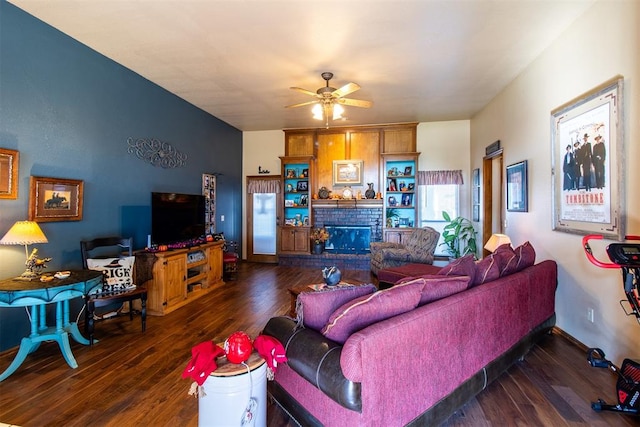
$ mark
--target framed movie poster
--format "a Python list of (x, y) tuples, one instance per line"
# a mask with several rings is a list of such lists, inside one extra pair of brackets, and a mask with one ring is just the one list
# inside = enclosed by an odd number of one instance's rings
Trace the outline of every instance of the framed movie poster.
[(623, 106), (623, 76), (616, 77), (559, 107), (551, 112), (552, 167), (553, 179), (553, 230), (579, 234), (598, 234), (608, 238), (620, 240), (624, 239), (624, 180), (619, 178), (624, 177)]

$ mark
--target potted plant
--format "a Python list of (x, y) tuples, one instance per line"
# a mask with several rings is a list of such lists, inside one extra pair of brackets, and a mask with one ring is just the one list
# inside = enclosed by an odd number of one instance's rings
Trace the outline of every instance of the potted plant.
[(321, 254), (324, 250), (325, 242), (329, 239), (330, 235), (325, 228), (315, 228), (311, 234), (311, 239), (313, 243), (313, 254)]
[(459, 258), (470, 253), (476, 256), (477, 249), (476, 236), (476, 232), (471, 221), (463, 217), (459, 216), (452, 220), (450, 216), (446, 211), (442, 211), (443, 217), (448, 223), (443, 229), (442, 236), (444, 240), (441, 245), (445, 245), (451, 258)]
[(387, 228), (393, 228), (395, 224), (399, 217), (399, 213), (398, 209), (392, 208), (387, 208), (386, 211), (386, 224)]

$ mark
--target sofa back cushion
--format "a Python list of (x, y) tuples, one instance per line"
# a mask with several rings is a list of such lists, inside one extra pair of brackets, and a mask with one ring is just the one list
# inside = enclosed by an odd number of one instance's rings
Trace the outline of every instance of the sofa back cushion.
[(474, 280), (476, 268), (473, 254), (468, 254), (451, 262), (442, 268), (438, 273), (438, 275), (451, 276), (469, 276), (472, 283)]
[(321, 332), (325, 337), (342, 344), (346, 341), (351, 334), (365, 328), (370, 325), (375, 323), (411, 310), (417, 307), (421, 297), (424, 281), (396, 285), (390, 288), (357, 298), (343, 305), (333, 312)]
[(493, 256), (496, 257), (498, 263), (500, 276), (501, 277), (509, 275), (517, 271), (518, 258), (515, 252), (512, 247), (508, 244), (503, 244), (494, 251)]
[(475, 286), (498, 279), (500, 276), (500, 270), (499, 266), (498, 259), (495, 254), (491, 254), (475, 263), (476, 269), (472, 286)]
[(317, 331), (321, 331), (324, 326), (328, 321), (332, 313), (338, 308), (347, 302), (362, 296), (371, 294), (376, 291), (376, 286), (372, 284), (357, 286), (348, 286), (326, 287), (320, 290), (309, 292), (302, 292), (298, 295), (296, 303), (296, 309), (298, 324)]
[(535, 251), (532, 245), (527, 241), (515, 249), (516, 256), (518, 258), (516, 266), (516, 271), (520, 271), (530, 266), (534, 265), (536, 256)]
[(470, 283), (470, 276), (452, 276), (430, 275), (424, 275), (419, 277), (407, 278), (400, 280), (396, 285), (404, 284), (421, 283), (423, 284), (420, 301), (417, 306), (422, 306), (428, 303), (442, 299), (467, 289)]

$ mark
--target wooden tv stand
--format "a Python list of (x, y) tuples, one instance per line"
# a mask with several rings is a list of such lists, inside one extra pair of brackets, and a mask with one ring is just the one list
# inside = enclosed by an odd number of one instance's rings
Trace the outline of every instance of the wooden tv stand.
[(223, 247), (224, 241), (217, 241), (183, 249), (179, 249), (162, 252), (137, 254), (137, 256), (156, 257), (153, 267), (153, 278), (144, 283), (148, 291), (147, 308), (147, 313), (151, 315), (164, 315), (188, 304), (219, 286), (224, 284), (223, 277)]

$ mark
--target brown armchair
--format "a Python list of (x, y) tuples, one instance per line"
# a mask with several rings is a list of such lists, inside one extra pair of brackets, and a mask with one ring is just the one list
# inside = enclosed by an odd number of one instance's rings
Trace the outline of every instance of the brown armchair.
[(371, 271), (377, 276), (379, 270), (400, 266), (411, 263), (433, 264), (434, 258), (434, 254), (440, 235), (438, 231), (430, 227), (417, 228), (408, 238), (405, 244), (386, 242), (374, 242), (370, 244), (371, 258)]

